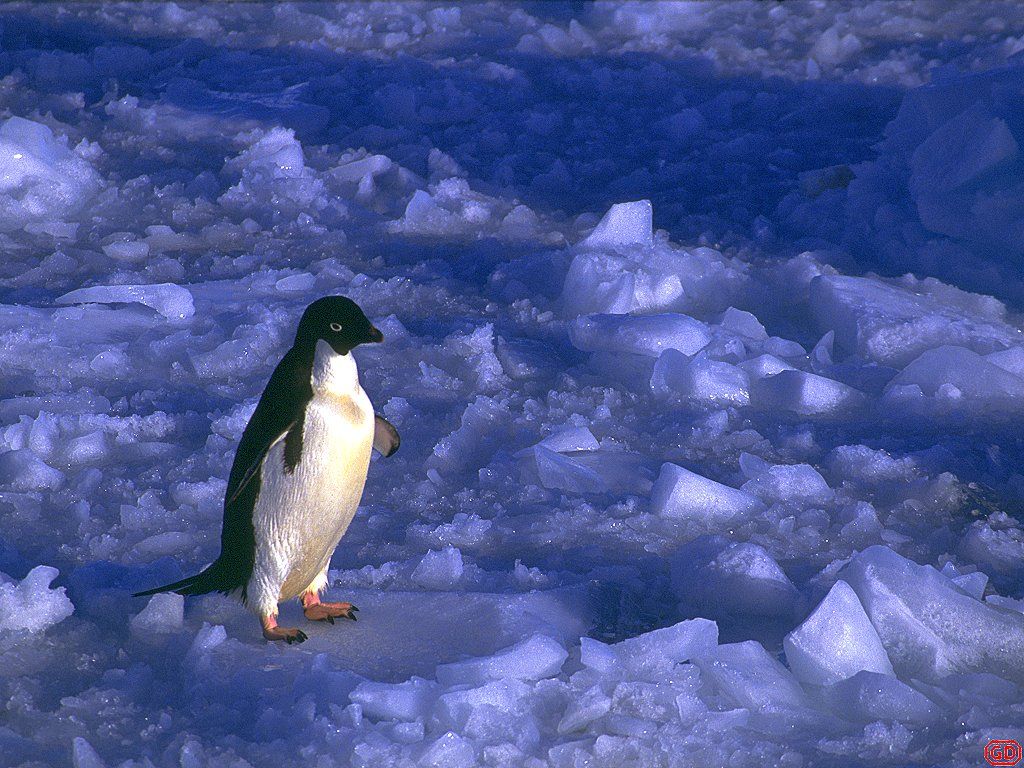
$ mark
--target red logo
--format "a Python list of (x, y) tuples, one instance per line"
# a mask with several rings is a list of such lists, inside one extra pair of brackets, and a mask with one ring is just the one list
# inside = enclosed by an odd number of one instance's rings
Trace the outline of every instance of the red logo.
[(995, 739), (989, 741), (984, 750), (984, 757), (991, 766), (1015, 766), (1022, 760), (1022, 747), (1018, 741), (1009, 739)]

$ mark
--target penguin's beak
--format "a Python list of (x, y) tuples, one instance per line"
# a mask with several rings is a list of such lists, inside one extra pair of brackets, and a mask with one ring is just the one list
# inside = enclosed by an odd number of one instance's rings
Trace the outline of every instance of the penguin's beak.
[(371, 325), (369, 329), (368, 340), (373, 343), (380, 343), (384, 341), (384, 337), (381, 331), (374, 326)]

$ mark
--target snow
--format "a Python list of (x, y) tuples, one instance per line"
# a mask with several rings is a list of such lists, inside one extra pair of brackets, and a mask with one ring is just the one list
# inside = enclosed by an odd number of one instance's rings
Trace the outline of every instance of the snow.
[[(1024, 16), (1010, 3), (670, 3), (619, 1), (589, 3), (7, 4), (0, 9), (0, 379), (0, 752), (4, 766), (493, 766), (772, 765), (787, 766), (980, 765), (988, 738), (1020, 738), (1024, 692), (1024, 454), (1020, 439), (1024, 393), (1021, 70)], [(330, 563), (328, 598), (359, 605), (359, 622), (308, 623), (296, 604), (282, 605), (281, 622), (308, 632), (302, 646), (266, 644), (253, 617), (231, 596), (130, 595), (193, 573), (217, 556), (225, 483), (239, 438), (307, 303), (330, 293), (353, 297), (387, 338), (354, 351), (370, 400), (402, 433), (401, 451), (372, 461), (361, 508)]]
[(74, 611), (74, 605), (66, 595), (64, 587), (51, 588), (51, 584), (60, 574), (56, 568), (41, 565), (35, 567), (17, 584), (4, 575), (0, 574), (0, 631), (6, 633), (24, 631), (31, 633), (39, 633), (69, 617)]

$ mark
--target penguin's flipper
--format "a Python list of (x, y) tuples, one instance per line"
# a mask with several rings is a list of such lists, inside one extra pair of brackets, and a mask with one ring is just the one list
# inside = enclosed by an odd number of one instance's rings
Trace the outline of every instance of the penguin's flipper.
[(401, 442), (399, 434), (396, 428), (389, 422), (380, 415), (375, 415), (374, 428), (373, 447), (385, 457), (389, 457), (397, 451)]
[(295, 425), (294, 421), (286, 427), (277, 438), (268, 444), (255, 458), (246, 469), (235, 485), (233, 492), (230, 496), (226, 498), (225, 505), (230, 506), (239, 498), (250, 483), (259, 473), (261, 469), (263, 461), (270, 450), (275, 444), (286, 438), (289, 432)]

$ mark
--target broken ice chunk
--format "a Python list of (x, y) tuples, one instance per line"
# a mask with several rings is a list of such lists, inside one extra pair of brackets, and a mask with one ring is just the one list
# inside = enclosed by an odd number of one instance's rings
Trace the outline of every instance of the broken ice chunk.
[(843, 383), (812, 373), (791, 369), (758, 379), (751, 384), (751, 402), (759, 410), (782, 410), (805, 416), (828, 416), (845, 414), (860, 407), (865, 401), (862, 393)]
[(715, 623), (706, 619), (699, 618), (682, 621), (672, 626), (654, 630), (622, 641), (610, 647), (615, 653), (618, 665), (627, 679), (639, 679), (657, 682), (671, 676), (676, 665), (714, 651), (718, 641), (718, 629)]
[(964, 593), (932, 567), (919, 565), (882, 546), (872, 546), (857, 555), (839, 574), (853, 588), (879, 636), (897, 675), (904, 679), (914, 678), (933, 683), (950, 674), (958, 672), (988, 672), (1018, 683), (1024, 682), (1024, 615), (992, 606)]
[(185, 287), (169, 283), (162, 284), (136, 285), (94, 286), (74, 290), (57, 298), (54, 303), (65, 305), (83, 303), (138, 303), (150, 307), (168, 319), (175, 320), (187, 319), (195, 314), (192, 294)]
[(652, 491), (650, 503), (652, 512), (662, 517), (720, 522), (752, 514), (764, 509), (764, 504), (755, 496), (704, 477), (672, 463), (664, 463)]
[(689, 359), (681, 352), (670, 349), (663, 352), (655, 364), (650, 383), (652, 391), (656, 396), (673, 403), (689, 403), (715, 407), (747, 405), (750, 401), (750, 380), (746, 372), (735, 365), (707, 358), (702, 354)]
[(585, 248), (609, 248), (639, 246), (650, 246), (653, 241), (653, 209), (650, 200), (613, 204), (595, 228), (580, 245)]
[(367, 680), (359, 684), (349, 695), (351, 700), (361, 706), (365, 715), (376, 720), (391, 720), (412, 721), (418, 718), (426, 719), (438, 695), (439, 687), (436, 683), (414, 676), (408, 680), (395, 684)]
[(658, 357), (665, 349), (675, 349), (687, 355), (694, 354), (710, 342), (711, 336), (708, 328), (705, 324), (686, 315), (674, 313), (663, 313), (652, 315), (595, 314), (578, 317), (570, 327), (570, 338), (574, 346), (585, 351), (623, 352)]
[(976, 414), (991, 412), (997, 415), (1008, 412), (1017, 412), (1024, 408), (1024, 380), (969, 349), (958, 346), (942, 346), (923, 353), (903, 369), (887, 386), (885, 397), (893, 403), (916, 387), (921, 396), (943, 401), (945, 405)]
[(7, 578), (0, 573), (0, 632), (9, 631), (27, 631), (31, 633), (40, 632), (62, 621), (74, 613), (74, 606), (65, 593), (65, 587), (50, 588), (50, 584), (60, 574), (56, 568), (41, 565), (32, 569), (20, 583), (9, 582), (1, 583)]
[(721, 645), (712, 652), (695, 660), (701, 672), (702, 678), (711, 682), (722, 696), (735, 705), (759, 712), (766, 708), (802, 708), (808, 704), (806, 695), (798, 683), (784, 666), (770, 655), (757, 640)]
[(183, 619), (184, 599), (182, 595), (171, 593), (155, 594), (149, 601), (144, 609), (130, 620), (129, 624), (133, 633), (140, 635), (157, 634), (173, 632), (182, 627)]
[(725, 312), (721, 320), (721, 326), (738, 334), (754, 340), (768, 340), (768, 335), (765, 329), (756, 316), (749, 312), (730, 307)]
[(556, 675), (569, 655), (558, 641), (546, 635), (535, 634), (527, 639), (510, 647), (503, 649), (488, 657), (479, 657), (437, 666), (437, 681), (447, 686), (462, 684), (482, 685), (488, 681), (501, 679), (538, 680)]
[(691, 615), (697, 613), (716, 619), (744, 617), (787, 617), (793, 614), (798, 596), (796, 588), (778, 564), (763, 547), (749, 542), (733, 542), (720, 536), (702, 536), (680, 548), (671, 558), (672, 583), (683, 610)]
[(844, 719), (865, 723), (879, 720), (918, 724), (927, 724), (935, 721), (940, 714), (938, 708), (925, 696), (891, 675), (864, 670), (830, 687), (825, 695), (833, 709)]
[[(741, 487), (742, 491), (755, 495), (768, 503), (783, 502), (791, 502), (801, 504), (825, 504), (835, 495), (821, 474), (808, 464), (796, 464), (794, 465), (769, 465)], [(748, 466), (754, 464), (748, 460)]]
[(827, 685), (847, 678), (862, 670), (893, 675), (893, 669), (879, 638), (852, 588), (840, 579), (833, 587), (811, 615), (796, 629), (784, 638), (786, 659), (795, 676), (802, 682), (817, 685)]

